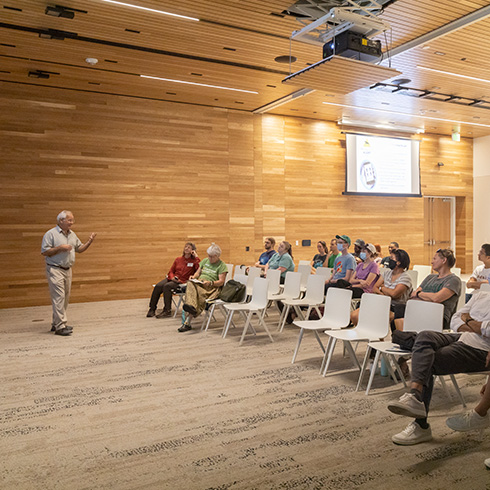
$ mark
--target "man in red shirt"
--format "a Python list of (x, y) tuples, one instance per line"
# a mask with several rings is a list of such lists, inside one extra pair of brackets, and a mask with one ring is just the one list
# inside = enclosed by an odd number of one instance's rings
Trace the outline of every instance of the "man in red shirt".
[[(152, 317), (163, 318), (171, 316), (171, 307), (173, 291), (181, 284), (185, 284), (188, 280), (199, 268), (200, 260), (196, 253), (196, 246), (191, 242), (187, 242), (184, 248), (183, 255), (175, 259), (166, 278), (155, 285), (150, 301), (147, 317)], [(159, 299), (162, 294), (164, 298), (164, 309), (160, 314), (156, 315), (156, 310)]]

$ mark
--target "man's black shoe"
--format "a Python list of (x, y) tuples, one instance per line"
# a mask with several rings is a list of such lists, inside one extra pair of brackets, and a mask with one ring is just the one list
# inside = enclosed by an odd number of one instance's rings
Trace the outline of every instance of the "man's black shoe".
[(153, 317), (157, 316), (155, 314), (155, 310), (151, 309), (149, 309), (147, 314), (146, 317)]
[(158, 319), (170, 317), (172, 314), (170, 310), (163, 310), (162, 312), (156, 315), (156, 319), (157, 317)]
[(59, 329), (55, 331), (55, 335), (67, 336), (71, 335), (73, 331), (65, 327), (66, 328)]
[[(65, 326), (64, 328), (68, 329), (69, 330), (73, 330), (73, 327), (71, 326)], [(52, 326), (51, 328), (51, 332), (55, 332), (56, 330), (55, 326)]]
[(190, 330), (193, 328), (190, 325), (184, 324), (178, 329), (178, 332), (185, 332)]

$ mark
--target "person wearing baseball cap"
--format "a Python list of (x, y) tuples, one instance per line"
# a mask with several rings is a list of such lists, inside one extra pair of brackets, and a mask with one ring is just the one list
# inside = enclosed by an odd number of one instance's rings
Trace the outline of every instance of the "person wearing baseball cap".
[(357, 263), (363, 262), (362, 261), (361, 257), (360, 259), (360, 254), (365, 245), (365, 241), (361, 239), (357, 239), (354, 243), (354, 251), (353, 255)]
[(351, 239), (346, 235), (336, 235), (337, 243), (337, 247), (340, 253), (340, 255), (336, 258), (333, 272), (331, 278), (326, 281), (325, 291), (330, 287), (338, 287), (343, 288), (351, 286), (349, 280), (353, 276), (356, 266), (355, 258), (350, 254), (348, 250), (351, 244)]

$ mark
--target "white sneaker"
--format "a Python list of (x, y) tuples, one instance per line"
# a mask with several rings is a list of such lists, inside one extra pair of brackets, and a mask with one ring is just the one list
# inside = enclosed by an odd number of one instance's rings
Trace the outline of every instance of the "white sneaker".
[(393, 413), (405, 416), (416, 418), (425, 418), (427, 414), (424, 403), (420, 401), (411, 393), (406, 393), (402, 395), (398, 401), (392, 402), (388, 405), (388, 409)]
[(447, 426), (451, 429), (455, 431), (462, 431), (481, 430), (490, 426), (490, 419), (488, 414), (483, 417), (474, 411), (476, 410), (472, 410), (452, 417), (449, 417), (446, 421)]
[(426, 429), (421, 428), (418, 423), (414, 421), (409, 424), (403, 431), (393, 436), (392, 440), (394, 444), (407, 446), (414, 445), (432, 440), (432, 435), (430, 426)]

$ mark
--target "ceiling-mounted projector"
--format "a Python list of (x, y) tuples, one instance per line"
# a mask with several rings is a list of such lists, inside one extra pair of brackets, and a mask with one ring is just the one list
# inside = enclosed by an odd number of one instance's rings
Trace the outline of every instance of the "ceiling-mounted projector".
[(378, 40), (371, 40), (361, 34), (350, 31), (345, 31), (335, 37), (323, 46), (323, 59), (328, 58), (334, 55), (345, 57), (362, 61), (370, 62), (375, 61), (381, 58), (382, 54), (381, 42)]

